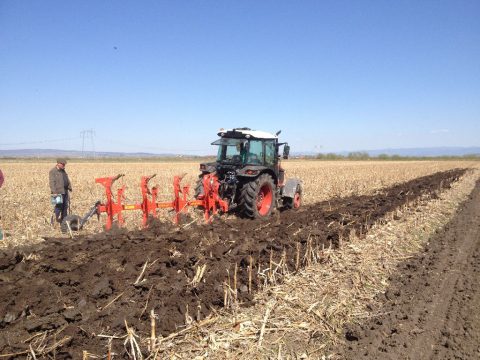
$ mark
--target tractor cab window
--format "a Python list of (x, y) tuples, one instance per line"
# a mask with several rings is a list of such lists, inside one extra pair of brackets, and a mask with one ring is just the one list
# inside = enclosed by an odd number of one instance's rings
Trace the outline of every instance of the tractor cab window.
[(222, 138), (213, 142), (212, 145), (218, 145), (219, 147), (217, 155), (217, 161), (229, 162), (236, 163), (243, 163), (244, 159), (244, 155), (246, 152), (246, 141), (243, 139)]
[(276, 145), (274, 141), (275, 140), (268, 140), (266, 141), (265, 142), (265, 162), (266, 166), (274, 166), (275, 164), (276, 157), (275, 150)]
[(245, 163), (247, 164), (258, 165), (263, 165), (264, 162), (263, 143), (261, 140), (250, 140), (246, 159)]

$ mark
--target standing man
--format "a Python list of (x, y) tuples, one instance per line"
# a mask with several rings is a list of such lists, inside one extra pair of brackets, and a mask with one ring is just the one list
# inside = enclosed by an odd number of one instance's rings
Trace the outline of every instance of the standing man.
[(55, 204), (54, 212), (57, 222), (61, 223), (63, 219), (67, 216), (69, 201), (69, 196), (68, 191), (72, 191), (71, 183), (65, 170), (65, 166), (67, 162), (65, 158), (59, 158), (55, 167), (50, 170), (49, 175), (49, 182), (52, 198), (56, 200), (51, 202)]

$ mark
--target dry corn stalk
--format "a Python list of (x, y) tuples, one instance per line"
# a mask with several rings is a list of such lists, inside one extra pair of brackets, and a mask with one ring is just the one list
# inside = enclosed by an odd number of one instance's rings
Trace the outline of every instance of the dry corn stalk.
[(190, 281), (190, 285), (194, 287), (196, 287), (200, 282), (204, 274), (206, 268), (206, 264), (205, 264), (201, 266), (197, 266), (194, 278)]

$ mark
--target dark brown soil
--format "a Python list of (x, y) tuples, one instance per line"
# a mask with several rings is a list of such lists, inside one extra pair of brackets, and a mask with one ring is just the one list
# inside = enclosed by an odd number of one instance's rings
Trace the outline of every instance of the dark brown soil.
[[(65, 341), (55, 351), (56, 359), (79, 358), (83, 350), (99, 355), (105, 355), (107, 340), (96, 335), (125, 335), (125, 320), (142, 338), (150, 335), (149, 311), (153, 308), (158, 315), (157, 332), (165, 335), (185, 327), (186, 308), (190, 317), (201, 320), (214, 309), (222, 307), (224, 300), (224, 282), (233, 279), (234, 267), (238, 265), (238, 297), (245, 307), (252, 303), (252, 295), (247, 292), (247, 269), (250, 255), (254, 260), (253, 274), (268, 267), (271, 256), (278, 263), (284, 252), (290, 270), (294, 270), (298, 248), (302, 259), (307, 249), (307, 242), (313, 246), (337, 246), (340, 240), (347, 241), (350, 232), (365, 233), (370, 226), (390, 212), (425, 195), (432, 196), (458, 179), (466, 170), (460, 169), (431, 175), (389, 188), (373, 196), (355, 196), (327, 201), (304, 207), (297, 211), (277, 212), (264, 222), (238, 219), (216, 220), (212, 225), (191, 225), (185, 228), (177, 228), (154, 221), (147, 230), (129, 232), (122, 230), (70, 239), (50, 238), (35, 248), (0, 252), (0, 354), (27, 352), (31, 343), (34, 349), (41, 342), (48, 347), (56, 341)], [(201, 282), (195, 286), (191, 284), (196, 268), (206, 264), (206, 270)], [(118, 354), (124, 354), (123, 340), (113, 341), (113, 350)], [(253, 290), (258, 289), (261, 279), (254, 275)], [(147, 260), (141, 281), (137, 281)]]
[(364, 323), (349, 326), (346, 330), (346, 346), (341, 352), (341, 357), (347, 359), (480, 359), (480, 182), (453, 220), (431, 239), (421, 254), (400, 265), (396, 276), (392, 277), (389, 289), (379, 297), (383, 304), (381, 308), (375, 309), (370, 320)]

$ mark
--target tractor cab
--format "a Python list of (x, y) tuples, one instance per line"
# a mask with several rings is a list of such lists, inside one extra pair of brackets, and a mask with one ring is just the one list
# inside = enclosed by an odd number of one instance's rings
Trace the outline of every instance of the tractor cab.
[(217, 159), (217, 163), (229, 163), (241, 165), (258, 165), (268, 167), (274, 167), (278, 161), (278, 153), (280, 145), (285, 145), (284, 150), (283, 157), (288, 159), (289, 146), (285, 143), (278, 143), (278, 136), (279, 132), (275, 135), (267, 132), (252, 130), (248, 128), (236, 128), (229, 130), (221, 130), (218, 134), (221, 138), (211, 143), (218, 146)]
[(274, 139), (264, 139), (246, 138), (242, 139), (234, 138), (223, 137), (211, 143), (218, 146), (217, 157), (217, 162), (223, 164), (249, 165), (272, 166), (276, 163), (276, 145), (277, 141)]

